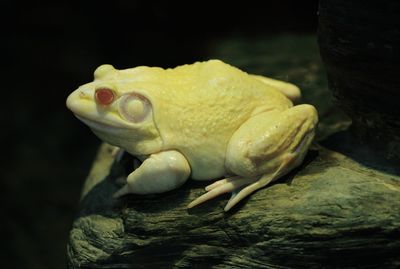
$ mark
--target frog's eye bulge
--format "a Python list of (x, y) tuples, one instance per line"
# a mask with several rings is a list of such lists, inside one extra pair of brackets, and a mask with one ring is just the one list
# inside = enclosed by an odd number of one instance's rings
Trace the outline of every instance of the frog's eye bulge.
[(111, 89), (105, 88), (100, 88), (95, 91), (95, 99), (98, 104), (105, 106), (111, 104), (114, 100), (115, 96), (113, 91)]
[(142, 121), (150, 114), (151, 110), (151, 105), (147, 98), (143, 96), (135, 94), (128, 94), (121, 97), (119, 104), (119, 112), (122, 117), (130, 122), (137, 123)]

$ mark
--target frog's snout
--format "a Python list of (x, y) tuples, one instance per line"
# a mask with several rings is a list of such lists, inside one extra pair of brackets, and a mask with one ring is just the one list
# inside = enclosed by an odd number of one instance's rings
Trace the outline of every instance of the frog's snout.
[(76, 106), (76, 101), (79, 96), (79, 92), (77, 95), (77, 91), (72, 92), (67, 98), (66, 101), (66, 105), (69, 110), (74, 111), (74, 107)]
[(67, 108), (73, 112), (75, 114), (81, 114), (88, 110), (92, 110), (91, 105), (92, 107), (93, 99), (93, 93), (94, 92), (89, 89), (82, 88), (78, 88), (78, 89), (74, 91), (67, 97), (66, 104)]

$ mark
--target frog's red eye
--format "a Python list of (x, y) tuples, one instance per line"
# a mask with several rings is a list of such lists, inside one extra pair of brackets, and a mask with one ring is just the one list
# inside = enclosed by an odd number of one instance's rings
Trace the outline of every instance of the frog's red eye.
[(114, 93), (111, 89), (105, 88), (100, 88), (95, 91), (95, 99), (98, 104), (103, 105), (107, 105), (111, 104), (114, 100)]

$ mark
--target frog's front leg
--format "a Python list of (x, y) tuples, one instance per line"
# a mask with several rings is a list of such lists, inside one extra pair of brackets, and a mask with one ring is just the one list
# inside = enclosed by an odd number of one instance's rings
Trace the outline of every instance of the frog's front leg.
[(316, 111), (314, 107), (310, 105), (298, 105), (283, 112), (277, 111), (264, 112), (254, 116), (245, 122), (233, 135), (228, 145), (226, 157), (226, 169), (235, 176), (220, 180), (206, 187), (206, 193), (189, 204), (189, 208), (225, 193), (231, 192), (232, 196), (225, 208), (226, 212), (241, 200), (256, 190), (262, 188), (278, 178), (284, 175), (300, 164), (304, 158), (311, 143), (314, 135), (314, 130), (318, 119)]
[(179, 152), (174, 150), (170, 150), (150, 155), (147, 159), (145, 159), (141, 165), (127, 177), (127, 184), (125, 185), (112, 196), (119, 197), (128, 193), (139, 194), (147, 194), (160, 193), (172, 190), (182, 185), (188, 178), (191, 172), (189, 164), (185, 157)]

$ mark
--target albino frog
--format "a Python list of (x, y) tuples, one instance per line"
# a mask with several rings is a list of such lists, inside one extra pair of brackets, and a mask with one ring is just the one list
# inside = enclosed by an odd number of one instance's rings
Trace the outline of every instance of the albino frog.
[(94, 81), (81, 86), (68, 97), (67, 106), (79, 119), (89, 126), (98, 137), (106, 142), (121, 148), (142, 160), (142, 164), (127, 177), (127, 183), (113, 195), (119, 197), (128, 193), (147, 194), (167, 192), (181, 186), (189, 177), (195, 180), (213, 180), (223, 178), (206, 187), (206, 192), (188, 205), (189, 208), (225, 193), (233, 193), (224, 210), (230, 209), (245, 197), (286, 174), (301, 163), (313, 138), (318, 118), (316, 110), (312, 105), (305, 104), (294, 106), (292, 102), (300, 97), (300, 90), (292, 84), (246, 73), (219, 60), (211, 60), (169, 69), (141, 66), (129, 69), (119, 70), (110, 65), (101, 65), (94, 73)]

